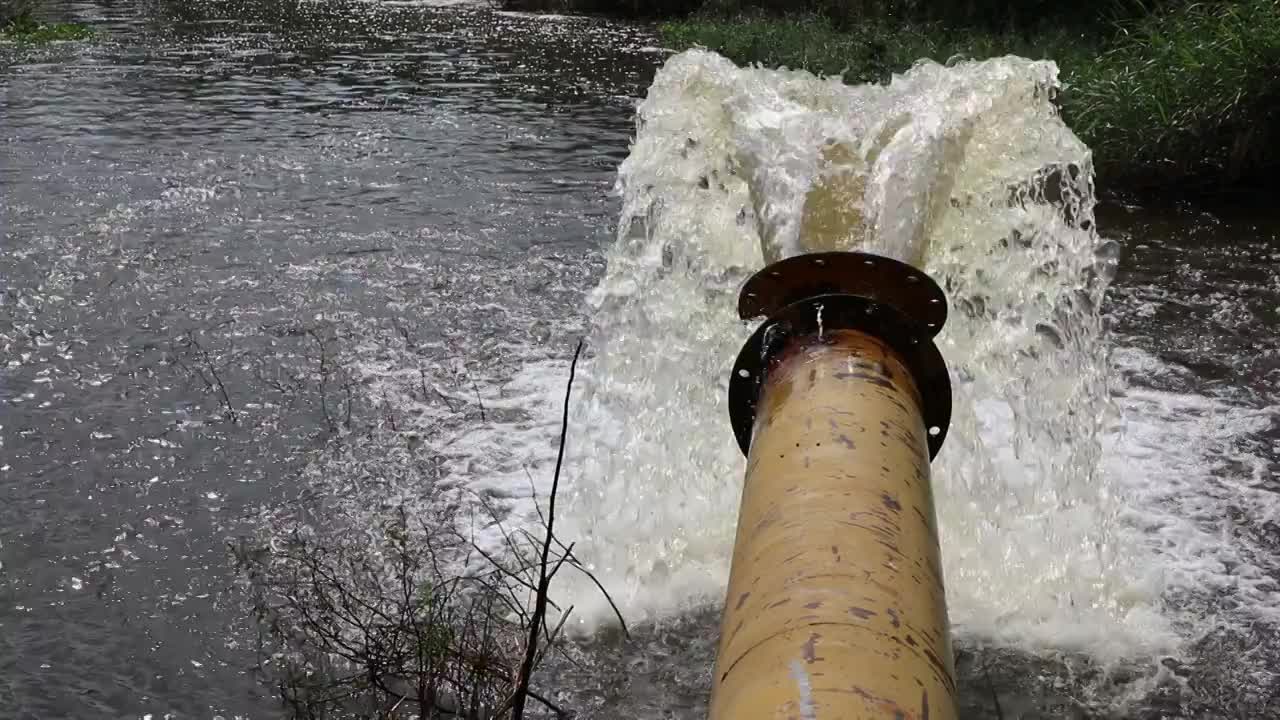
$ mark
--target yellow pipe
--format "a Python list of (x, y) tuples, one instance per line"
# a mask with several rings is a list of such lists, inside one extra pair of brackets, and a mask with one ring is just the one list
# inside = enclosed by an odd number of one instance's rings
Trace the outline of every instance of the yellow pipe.
[(795, 719), (800, 720), (956, 720), (955, 675), (946, 609), (921, 396), (900, 355), (883, 342), (858, 330), (829, 330), (820, 335), (794, 339), (772, 359), (757, 405), (713, 685), (711, 720)]

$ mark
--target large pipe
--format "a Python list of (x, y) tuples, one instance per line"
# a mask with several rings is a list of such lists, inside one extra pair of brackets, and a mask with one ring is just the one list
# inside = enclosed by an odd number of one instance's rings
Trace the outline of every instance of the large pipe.
[(741, 310), (745, 317), (765, 310), (771, 316), (740, 354), (730, 391), (735, 428), (748, 460), (712, 692), (711, 720), (795, 719), (800, 720), (955, 720), (955, 677), (928, 463), (940, 445), (950, 413), (949, 383), (932, 338), (946, 316), (940, 290), (923, 274), (897, 261), (854, 253), (830, 253), (787, 260), (765, 269), (744, 288)]

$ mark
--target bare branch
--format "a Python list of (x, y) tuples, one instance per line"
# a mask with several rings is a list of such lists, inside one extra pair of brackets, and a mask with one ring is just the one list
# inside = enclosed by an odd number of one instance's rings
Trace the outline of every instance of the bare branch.
[[(195, 355), (200, 364), (193, 369), (182, 362), (175, 341), (170, 340), (170, 349), (176, 364), (188, 372), (197, 375), (204, 383), (208, 391), (218, 393), (225, 415), (233, 423), (238, 422), (238, 416), (226, 385), (219, 374), (214, 358), (199, 341), (194, 330), (189, 330), (185, 333), (184, 344), (186, 349)], [(235, 321), (225, 321), (214, 327), (221, 327)], [(233, 342), (230, 347), (235, 348)]]
[(548, 506), (546, 534), (539, 567), (539, 584), (529, 630), (529, 636), (512, 706), (512, 720), (523, 720), (525, 705), (532, 673), (538, 654), (538, 638), (545, 620), (550, 579), (548, 572), (551, 546), (553, 541), (556, 502), (567, 440), (571, 394), (577, 366), (583, 347), (583, 342), (579, 341), (572, 360), (564, 399), (559, 448)]
[[(570, 565), (586, 576), (606, 599), (619, 623), (625, 637), (631, 639), (628, 627), (615, 601), (594, 574), (583, 566), (579, 560), (572, 554), (572, 546), (567, 546), (558, 538), (548, 532), (548, 534), (564, 554), (570, 561)], [(526, 466), (525, 471), (530, 487), (533, 503), (543, 527), (547, 528), (547, 520), (538, 501), (536, 486), (530, 472)], [(536, 542), (532, 535), (526, 531), (522, 531), (531, 542)]]
[[(301, 491), (291, 506), (271, 515), (260, 542), (243, 541), (232, 548), (242, 585), (248, 592), (258, 630), (259, 672), (276, 687), (288, 713), (296, 718), (440, 716), (521, 720), (531, 701), (562, 717), (567, 711), (531, 687), (533, 674), (556, 652), (576, 664), (564, 640), (573, 607), (562, 610), (550, 596), (551, 586), (567, 564), (588, 576), (609, 601), (626, 633), (618, 607), (575, 555), (575, 545), (555, 536), (557, 499), (566, 457), (570, 402), (583, 343), (577, 343), (565, 391), (558, 453), (546, 509), (538, 503), (538, 488), (529, 469), (525, 469), (544, 534), (517, 526), (501, 497), (434, 483), (434, 466), (418, 457), (409, 466), (382, 470), (372, 463), (362, 467), (353, 488), (341, 491), (338, 501), (365, 501), (364, 486), (389, 487), (420, 472), (430, 489), (449, 493), (386, 505), (367, 505), (375, 520), (361, 514), (317, 521), (307, 505), (324, 510), (335, 501), (318, 490)], [(322, 324), (295, 333), (320, 356), (297, 378), (246, 366), (279, 393), (293, 395), (318, 378), (324, 424), (335, 435), (328, 449), (340, 458), (351, 449), (343, 443), (341, 393), (346, 392), (348, 429), (359, 386), (335, 360), (335, 330)], [(218, 381), (203, 358), (224, 362), (226, 353), (199, 354), (189, 337), (173, 341), (174, 366), (201, 380), (216, 394)], [(385, 411), (389, 430), (404, 426), (387, 396), (369, 402), (373, 412)], [(433, 389), (422, 369), (409, 383), (426, 398)], [(471, 380), (483, 423), (489, 420), (477, 383)], [(498, 532), (501, 539), (480, 543), (480, 533)], [(431, 510), (420, 515), (418, 501)]]
[(560, 717), (567, 717), (569, 713), (543, 696), (532, 690), (528, 690), (528, 694), (529, 696), (557, 714)]
[(487, 423), (486, 413), (484, 404), (479, 392), (478, 387), (473, 378), (472, 383), (474, 392), (479, 406), (481, 417), (481, 421)]
[(595, 586), (606, 599), (614, 613), (626, 638), (631, 639), (628, 627), (624, 618), (620, 610), (612, 597), (593, 573), (588, 570), (574, 557), (570, 554), (567, 555), (572, 559), (570, 565), (586, 576)]
[(319, 351), (318, 366), (319, 377), (318, 384), (322, 413), (328, 429), (332, 433), (337, 431), (337, 426), (329, 411), (327, 399), (330, 370), (328, 362), (328, 346), (316, 328), (307, 328), (305, 332), (316, 342)]

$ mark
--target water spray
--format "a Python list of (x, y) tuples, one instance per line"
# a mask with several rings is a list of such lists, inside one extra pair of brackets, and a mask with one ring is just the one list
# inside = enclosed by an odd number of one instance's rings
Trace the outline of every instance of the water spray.
[[(712, 720), (750, 720), (756, 718), (954, 720), (956, 682), (929, 465), (943, 443), (952, 411), (948, 372), (933, 339), (947, 318), (945, 294), (931, 278), (905, 262), (864, 252), (831, 251), (797, 255), (771, 264), (746, 282), (737, 306), (742, 319), (767, 318), (741, 349), (731, 378), (729, 404), (734, 433), (748, 460), (709, 712)], [(842, 247), (811, 236), (807, 245)]]

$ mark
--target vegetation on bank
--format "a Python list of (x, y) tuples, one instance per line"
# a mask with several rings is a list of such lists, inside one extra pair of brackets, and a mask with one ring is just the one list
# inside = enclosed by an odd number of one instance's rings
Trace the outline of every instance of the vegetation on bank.
[[(661, 26), (666, 43), (677, 50), (699, 45), (717, 51), (738, 62), (806, 69), (824, 75), (842, 75), (847, 82), (882, 82), (924, 56), (942, 62), (956, 56), (978, 58), (1011, 54), (1057, 61), (1065, 87), (1058, 100), (1065, 121), (1091, 146), (1103, 184), (1136, 189), (1181, 185), (1209, 188), (1268, 178), (1267, 173), (1280, 167), (1280, 152), (1274, 148), (1280, 137), (1280, 4), (1273, 0), (1240, 0), (1208, 3), (1165, 3), (1147, 14), (1109, 14), (1024, 28), (1012, 23), (1001, 29), (972, 20), (950, 23), (941, 20), (903, 21), (880, 15), (853, 22), (827, 13), (778, 17), (757, 12), (732, 16), (707, 12)], [(1035, 3), (1009, 2), (1013, 8)], [(1006, 14), (998, 22), (1013, 23)]]
[(85, 25), (74, 23), (44, 23), (36, 19), (27, 9), (7, 19), (0, 18), (0, 39), (36, 44), (41, 44), (59, 41), (70, 41), (87, 39), (95, 33), (91, 28)]
[[(574, 609), (552, 598), (552, 583), (561, 571), (585, 575), (614, 608), (622, 635), (629, 638), (628, 627), (604, 587), (576, 555), (557, 527), (557, 500), (567, 440), (570, 398), (583, 344), (574, 353), (564, 394), (559, 450), (548, 496), (540, 497), (528, 475), (537, 519), (528, 527), (502, 495), (440, 484), (442, 458), (428, 456), (419, 443), (436, 419), (415, 422), (397, 413), (385, 394), (379, 407), (353, 399), (352, 386), (357, 383), (336, 328), (319, 324), (300, 332), (314, 340), (314, 366), (273, 385), (281, 398), (318, 402), (329, 460), (304, 469), (301, 498), (262, 510), (255, 530), (228, 545), (247, 613), (257, 633), (258, 676), (276, 691), (285, 717), (293, 720), (470, 718), (492, 720), (522, 720), (535, 717), (570, 717), (555, 677), (545, 670), (553, 654), (577, 664), (565, 632)], [(190, 333), (171, 342), (171, 365), (202, 381), (229, 423), (243, 421), (216, 369), (226, 367), (226, 355)], [(431, 396), (425, 371), (398, 389), (422, 403)], [(238, 365), (246, 355), (229, 350)], [(448, 395), (434, 391), (448, 405)]]

